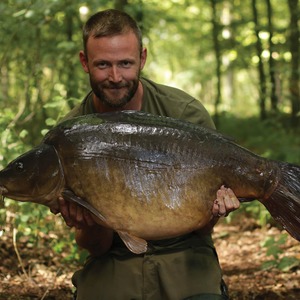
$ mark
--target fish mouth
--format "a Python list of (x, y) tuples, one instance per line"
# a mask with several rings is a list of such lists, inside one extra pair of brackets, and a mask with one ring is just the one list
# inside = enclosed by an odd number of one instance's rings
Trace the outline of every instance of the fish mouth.
[(5, 194), (9, 193), (8, 192), (8, 191), (5, 187), (1, 186), (0, 187), (0, 208), (3, 208), (4, 206), (4, 202)]
[(4, 186), (0, 186), (0, 196), (3, 196), (8, 193), (7, 187), (6, 189)]

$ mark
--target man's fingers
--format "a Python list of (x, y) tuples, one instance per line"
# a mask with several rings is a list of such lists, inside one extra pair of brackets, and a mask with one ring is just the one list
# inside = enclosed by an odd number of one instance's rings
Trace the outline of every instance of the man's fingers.
[(217, 192), (217, 198), (214, 203), (212, 211), (214, 216), (219, 216), (217, 217), (226, 216), (229, 215), (227, 214), (239, 208), (240, 204), (239, 200), (237, 198), (231, 189), (224, 186), (221, 186), (219, 190)]
[(72, 216), (76, 222), (76, 223), (75, 227), (79, 229), (79, 228), (84, 222), (84, 218), (83, 214), (84, 208), (81, 206), (76, 205), (78, 204), (72, 203), (71, 203), (70, 207), (72, 210), (73, 215)]
[(88, 210), (81, 206), (73, 202), (64, 200), (64, 198), (60, 196), (58, 199), (58, 202), (59, 208), (58, 212), (60, 212), (67, 226), (71, 227), (75, 227), (77, 229), (82, 229), (83, 227), (90, 226), (94, 226), (96, 223), (92, 215)]
[(224, 199), (226, 195), (226, 190), (223, 185), (217, 192), (217, 198), (215, 202), (217, 201), (218, 205), (218, 209), (217, 216), (220, 217), (225, 215), (226, 214), (226, 210), (225, 203)]
[(67, 226), (72, 227), (74, 226), (69, 210), (69, 204), (61, 197), (59, 197), (58, 200), (60, 211), (61, 214), (65, 221), (67, 225)]
[(230, 197), (230, 201), (232, 209), (233, 210), (235, 210), (239, 208), (240, 206), (240, 202), (234, 193), (229, 187), (227, 190), (227, 195), (229, 199)]
[(61, 214), (65, 221), (67, 225), (66, 226), (79, 228), (79, 224), (83, 221), (82, 213), (80, 212), (81, 208), (76, 204), (69, 201), (64, 200), (62, 197), (59, 197), (58, 200)]
[(224, 216), (226, 215), (226, 211), (225, 202), (223, 201), (219, 201), (219, 210), (218, 215), (219, 217)]
[(225, 193), (224, 200), (224, 206), (225, 204), (227, 214), (232, 211), (236, 210), (240, 206), (240, 202), (239, 201), (233, 192), (230, 188), (227, 188)]
[(219, 203), (217, 198), (214, 202), (212, 212), (213, 216), (218, 217), (219, 211)]
[(86, 209), (83, 209), (83, 215), (84, 221), (88, 226), (92, 226), (96, 224), (96, 223), (93, 218), (92, 214)]

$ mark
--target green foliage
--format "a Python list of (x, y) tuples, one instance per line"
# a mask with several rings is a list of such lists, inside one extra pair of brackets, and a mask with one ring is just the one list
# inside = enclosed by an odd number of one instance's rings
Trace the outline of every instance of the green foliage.
[(254, 202), (247, 203), (243, 203), (238, 211), (235, 212), (235, 215), (232, 216), (232, 218), (239, 214), (245, 214), (246, 216), (253, 217), (260, 226), (265, 226), (270, 223), (273, 224), (273, 219), (269, 213), (266, 209), (261, 203), (257, 201), (252, 201)]
[(267, 250), (267, 256), (271, 256), (273, 258), (270, 260), (268, 260), (263, 263), (262, 268), (263, 269), (277, 268), (284, 272), (287, 272), (294, 268), (299, 266), (300, 264), (300, 260), (295, 257), (289, 257), (281, 256), (284, 252), (282, 248), (286, 242), (287, 238), (287, 234), (282, 234), (278, 237), (269, 237), (262, 243), (262, 247), (266, 248)]
[(52, 239), (50, 244), (53, 250), (56, 252), (61, 254), (61, 253), (65, 254), (64, 258), (65, 262), (71, 262), (75, 260), (79, 262), (79, 263), (83, 263), (87, 257), (88, 253), (87, 251), (80, 250), (78, 246), (75, 242), (75, 238), (74, 231), (70, 231), (67, 237), (60, 237), (59, 239)]
[(287, 117), (283, 114), (275, 116), (264, 121), (261, 121), (258, 117), (254, 116), (247, 118), (242, 118), (235, 114), (229, 113), (225, 113), (221, 118), (219, 126), (219, 130), (225, 134), (232, 137), (237, 143), (242, 145), (257, 154), (265, 157), (271, 159), (286, 161), (291, 163), (300, 164), (300, 154), (299, 150), (300, 144), (300, 136), (299, 128), (295, 129), (289, 126)]
[(13, 201), (8, 200), (7, 207), (14, 216), (14, 225), (18, 232), (19, 237), (21, 235), (27, 236), (32, 244), (37, 244), (38, 239), (36, 238), (39, 232), (47, 232), (52, 226), (47, 221), (48, 210), (44, 207), (40, 207), (35, 204), (31, 203), (17, 203)]
[(0, 115), (0, 141), (1, 139), (0, 148), (0, 168), (2, 169), (7, 163), (20, 154), (26, 151), (29, 148), (21, 142), (25, 139), (28, 134), (28, 131), (24, 129), (22, 130), (18, 130), (14, 127), (15, 123), (15, 114), (11, 108), (5, 108)]

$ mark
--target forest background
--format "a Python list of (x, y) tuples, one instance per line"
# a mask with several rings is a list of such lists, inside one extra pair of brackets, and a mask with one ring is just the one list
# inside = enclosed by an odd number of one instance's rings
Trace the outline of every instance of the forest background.
[[(183, 89), (201, 101), (214, 118), (219, 131), (231, 136), (241, 145), (264, 157), (300, 164), (300, 88), (299, 5), (298, 0), (244, 0), (223, 1), (219, 0), (117, 0), (113, 1), (95, 0), (1, 0), (0, 8), (0, 170), (10, 161), (39, 143), (45, 134), (62, 116), (83, 99), (89, 90), (89, 82), (79, 63), (78, 54), (82, 47), (81, 34), (82, 26), (89, 16), (99, 10), (114, 8), (126, 11), (137, 20), (142, 29), (144, 46), (148, 48), (148, 60), (142, 75), (155, 81)], [(38, 247), (42, 233), (53, 232), (63, 238), (51, 240), (50, 246), (58, 252), (66, 252), (66, 259), (82, 260), (85, 254), (79, 251), (74, 243), (73, 232), (68, 230), (60, 218), (51, 214), (48, 209), (37, 205), (6, 200), (0, 209), (0, 236), (13, 232), (16, 240), (26, 237), (29, 243)], [(227, 218), (228, 222), (242, 214), (255, 218), (260, 225), (273, 224), (271, 217), (259, 203), (243, 204), (242, 209)]]

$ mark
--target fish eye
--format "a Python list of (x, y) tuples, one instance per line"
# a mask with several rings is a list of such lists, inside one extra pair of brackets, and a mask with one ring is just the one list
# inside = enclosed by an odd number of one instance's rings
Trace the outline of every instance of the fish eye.
[(24, 170), (24, 166), (23, 162), (17, 162), (15, 166), (15, 169), (20, 172)]

